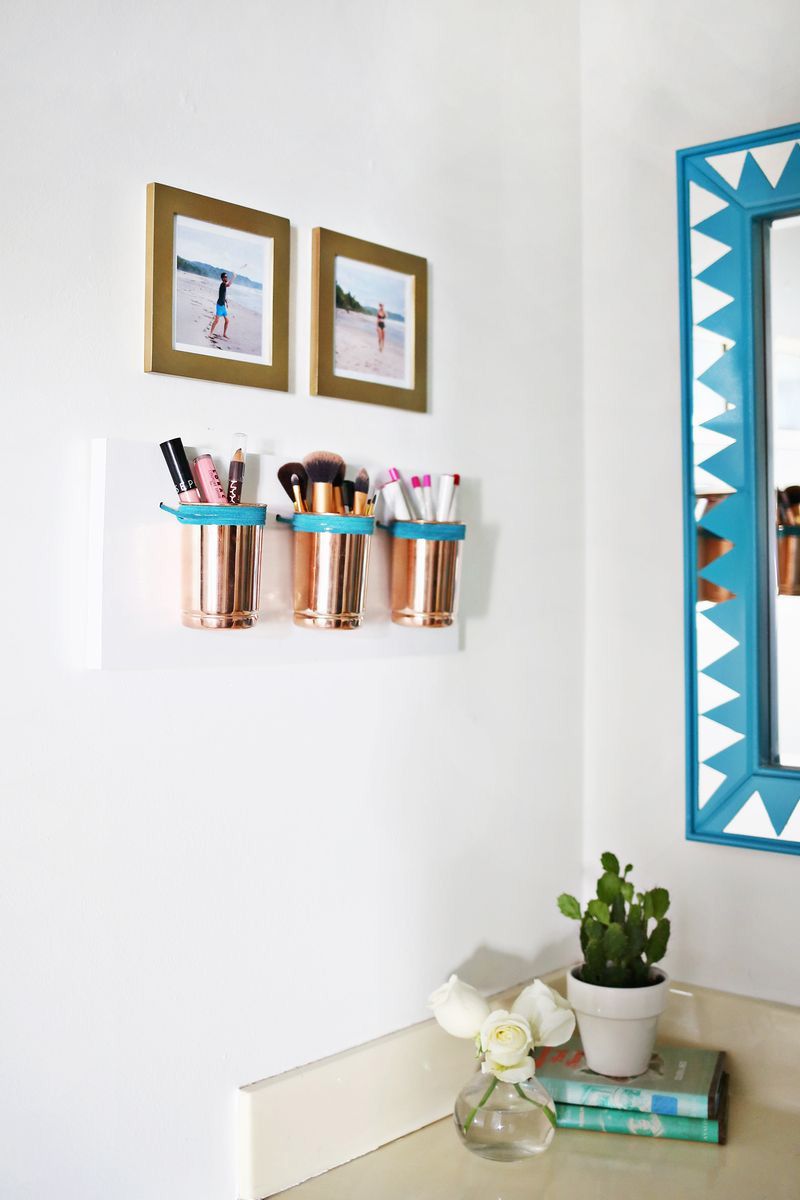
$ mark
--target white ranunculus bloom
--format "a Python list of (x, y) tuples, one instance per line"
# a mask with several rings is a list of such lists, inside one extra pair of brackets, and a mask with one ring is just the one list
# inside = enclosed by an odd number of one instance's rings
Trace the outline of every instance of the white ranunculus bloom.
[(531, 1029), (526, 1018), (517, 1012), (510, 1013), (505, 1010), (494, 1010), (485, 1020), (480, 1029), (480, 1043), (481, 1049), (491, 1061), (503, 1067), (509, 1067), (521, 1064), (532, 1045)]
[(433, 992), (429, 998), (429, 1004), (437, 1021), (445, 1031), (456, 1037), (474, 1039), (478, 1034), (481, 1027), (489, 1012), (489, 1005), (476, 989), (460, 980), (454, 973), (448, 981)]
[(568, 1041), (575, 1029), (575, 1015), (567, 1000), (538, 979), (522, 991), (515, 1002), (514, 1009), (526, 1018), (530, 1026), (534, 1046), (556, 1046)]
[(498, 1063), (488, 1056), (483, 1060), (481, 1068), (483, 1073), (495, 1075), (500, 1081), (512, 1084), (524, 1082), (534, 1076), (535, 1066), (533, 1058), (529, 1055), (520, 1062), (509, 1066)]

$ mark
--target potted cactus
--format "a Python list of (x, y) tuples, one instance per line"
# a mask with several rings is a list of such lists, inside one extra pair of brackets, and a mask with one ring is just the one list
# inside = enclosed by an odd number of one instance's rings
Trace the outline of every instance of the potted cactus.
[(666, 1004), (669, 982), (666, 972), (655, 966), (665, 956), (670, 934), (670, 923), (666, 915), (670, 903), (669, 892), (660, 886), (638, 893), (628, 877), (633, 868), (629, 863), (622, 872), (616, 855), (606, 851), (601, 858), (603, 873), (597, 883), (597, 894), (582, 911), (578, 899), (564, 892), (557, 898), (558, 907), (566, 917), (580, 921), (580, 939), (584, 960), (567, 974), (568, 999), (575, 1010), (588, 1067), (598, 1073), (622, 1078), (640, 1075), (647, 1069), (655, 1040), (658, 1019)]

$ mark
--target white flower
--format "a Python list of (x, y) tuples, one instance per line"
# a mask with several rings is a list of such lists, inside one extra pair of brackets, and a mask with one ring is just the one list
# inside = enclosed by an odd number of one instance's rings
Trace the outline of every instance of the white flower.
[(473, 1039), (477, 1037), (482, 1024), (489, 1013), (489, 1005), (476, 989), (460, 980), (454, 973), (448, 981), (433, 992), (429, 998), (429, 1004), (437, 1021), (445, 1031), (456, 1037)]
[(530, 1026), (525, 1017), (516, 1012), (510, 1013), (505, 1010), (495, 1010), (485, 1019), (480, 1031), (480, 1048), (487, 1056), (489, 1060), (501, 1067), (515, 1067), (520, 1065), (532, 1046), (532, 1038)]
[(515, 1011), (525, 1017), (529, 1023), (534, 1046), (546, 1045), (556, 1046), (568, 1041), (575, 1029), (575, 1015), (567, 1000), (558, 993), (537, 979), (520, 993), (514, 1005)]
[(520, 1083), (532, 1077), (535, 1071), (534, 1059), (529, 1055), (519, 1063), (507, 1066), (498, 1063), (488, 1056), (483, 1060), (481, 1068), (483, 1073), (495, 1075), (500, 1081), (510, 1083)]

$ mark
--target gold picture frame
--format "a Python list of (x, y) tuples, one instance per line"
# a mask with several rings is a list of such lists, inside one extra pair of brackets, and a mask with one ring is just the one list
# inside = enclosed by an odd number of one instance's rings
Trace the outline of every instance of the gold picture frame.
[(321, 228), (314, 228), (312, 246), (311, 393), (419, 412), (427, 412), (427, 259)]
[[(290, 224), (288, 219), (152, 182), (147, 189), (147, 223), (145, 371), (279, 390), (288, 391), (288, 357), (290, 250)], [(249, 276), (235, 269), (242, 254), (255, 261), (242, 264)], [(237, 275), (241, 283), (228, 308), (228, 290), (236, 286)], [(225, 283), (221, 262), (209, 262), (213, 258), (222, 259), (229, 283)]]

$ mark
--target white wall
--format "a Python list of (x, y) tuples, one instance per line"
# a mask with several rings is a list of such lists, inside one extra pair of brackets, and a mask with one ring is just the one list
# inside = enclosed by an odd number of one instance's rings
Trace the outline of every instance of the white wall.
[[(582, 600), (577, 18), (576, 3), (462, 2), (189, 2), (114, 4), (49, 2), (5, 8), (2, 32), (4, 431), (6, 472), (26, 512), (5, 525), (3, 751), (0, 1194), (11, 1197), (219, 1200), (233, 1195), (235, 1087), (423, 1018), (426, 993), (457, 965), (495, 988), (565, 961), (570, 943), (552, 897), (579, 884), (581, 756)], [(465, 561), (466, 652), (452, 658), (297, 671), (85, 673), (78, 663), (89, 438), (101, 434), (158, 440), (208, 430), (248, 429), (254, 442), (292, 457), (319, 445), (390, 461), (451, 464), (466, 476), (465, 514), (472, 525)], [(292, 389), (289, 396), (142, 373), (145, 185), (152, 179), (291, 217), (294, 230)], [(425, 255), (431, 260), (432, 414), (422, 418), (308, 395), (309, 238), (315, 223)]]
[[(800, 962), (793, 952), (799, 862), (790, 856), (689, 843), (684, 838), (684, 776), (680, 399), (675, 166), (675, 149), (797, 121), (800, 110), (800, 84), (795, 66), (800, 10), (791, 0), (756, 5), (740, 0), (679, 0), (669, 5), (649, 0), (605, 0), (582, 5), (583, 278), (587, 551), (586, 638), (585, 857), (592, 865), (603, 848), (613, 848), (636, 864), (638, 880), (670, 886), (673, 894), (673, 938), (667, 964), (672, 973), (695, 982), (796, 1003), (800, 994)], [(585, 880), (597, 878), (591, 864)]]

